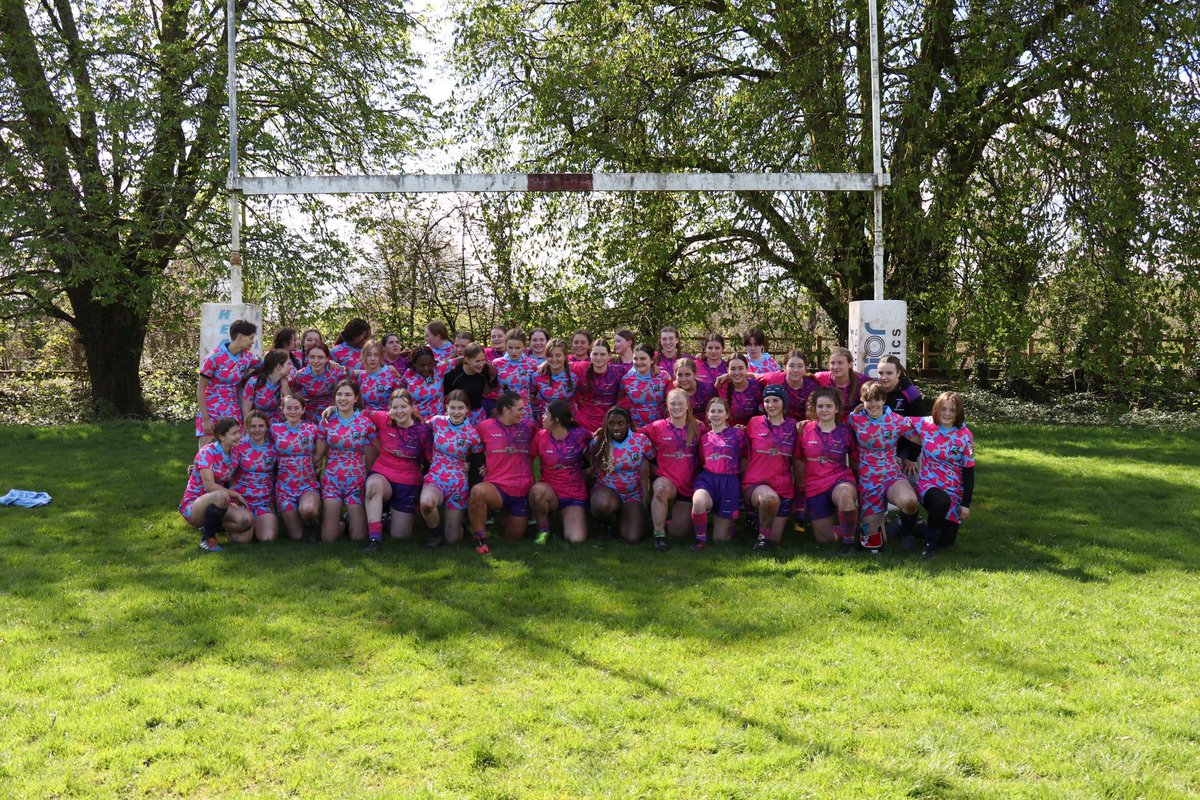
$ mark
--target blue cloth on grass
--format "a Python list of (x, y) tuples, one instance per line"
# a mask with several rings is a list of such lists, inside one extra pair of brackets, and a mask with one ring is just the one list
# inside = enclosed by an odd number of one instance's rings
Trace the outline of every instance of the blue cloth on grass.
[(0, 505), (30, 508), (45, 505), (50, 503), (52, 498), (48, 493), (13, 489), (0, 498)]

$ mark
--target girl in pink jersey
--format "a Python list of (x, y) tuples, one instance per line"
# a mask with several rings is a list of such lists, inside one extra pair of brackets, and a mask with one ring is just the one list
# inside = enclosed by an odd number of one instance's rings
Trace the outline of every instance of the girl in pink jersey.
[(746, 358), (738, 353), (729, 358), (727, 375), (717, 380), (717, 393), (729, 402), (731, 410), (731, 424), (745, 426), (751, 418), (759, 414), (763, 396), (763, 386), (749, 374)]
[[(421, 514), (431, 534), (425, 546), (432, 549), (441, 546), (444, 542), (457, 543), (462, 536), (462, 517), (468, 500), (468, 457), (483, 451), (477, 428), (467, 421), (469, 399), (463, 390), (453, 390), (446, 397), (446, 414), (433, 417), (428, 423), (430, 429), (432, 450), (430, 467), (424, 478), (420, 499)], [(438, 512), (445, 503), (444, 517)]]
[(179, 512), (188, 524), (201, 530), (200, 549), (210, 552), (218, 552), (222, 549), (217, 540), (217, 532), (223, 528), (232, 535), (250, 530), (253, 523), (253, 517), (240, 493), (227, 487), (232, 477), (234, 468), (232, 453), (240, 436), (238, 421), (231, 417), (222, 417), (211, 424), (214, 440), (200, 448), (192, 464), (184, 494), (179, 505)]
[(390, 533), (394, 539), (406, 539), (411, 535), (416, 510), (423, 485), (424, 465), (431, 458), (432, 442), (429, 426), (414, 417), (414, 404), (411, 396), (406, 390), (396, 389), (390, 398), (387, 411), (367, 410), (367, 417), (375, 427), (378, 438), (379, 455), (372, 465), (365, 487), (365, 508), (369, 541), (367, 547), (367, 553), (379, 552), (382, 540), (382, 511), (384, 503), (389, 503), (391, 511)]
[(366, 409), (373, 411), (384, 411), (388, 406), (390, 396), (403, 385), (401, 376), (383, 362), (383, 350), (381, 344), (372, 340), (362, 344), (360, 356), (361, 369), (353, 374), (358, 383)]
[(270, 422), (266, 414), (259, 410), (251, 410), (245, 417), (246, 436), (234, 447), (233, 456), (235, 470), (232, 488), (240, 493), (246, 501), (246, 506), (254, 516), (252, 528), (237, 534), (230, 533), (230, 541), (237, 543), (246, 543), (256, 539), (261, 542), (275, 541), (278, 531), (278, 523), (274, 501), (277, 461), (276, 447), (268, 435)]
[(666, 326), (660, 331), (659, 348), (655, 356), (655, 365), (674, 379), (674, 364), (680, 358), (690, 356), (680, 351), (680, 339), (677, 329), (671, 326)]
[(439, 363), (454, 357), (454, 345), (450, 338), (450, 333), (445, 323), (439, 320), (435, 320), (426, 325), (424, 335), (426, 345), (434, 355), (435, 361)]
[(349, 320), (341, 333), (337, 337), (333, 346), (330, 350), (330, 358), (348, 371), (357, 370), (362, 367), (361, 356), (361, 350), (363, 346), (371, 337), (371, 325), (360, 317)]
[(291, 395), (283, 399), (284, 421), (270, 425), (270, 435), (277, 452), (275, 492), (275, 506), (284, 523), (289, 538), (296, 540), (303, 538), (305, 526), (316, 526), (320, 516), (320, 488), (315, 469), (319, 431), (316, 425), (305, 421), (304, 404), (298, 396)]
[[(809, 420), (800, 426), (800, 439), (797, 453), (803, 476), (808, 514), (812, 524), (814, 539), (819, 542), (841, 541), (840, 555), (853, 555), (858, 531), (857, 488), (854, 471), (858, 460), (855, 434), (845, 423), (838, 420), (842, 415), (841, 392), (835, 388), (824, 387), (813, 392), (809, 400)], [(840, 524), (840, 534), (835, 528), (835, 517)]]
[(529, 493), (530, 504), (538, 529), (538, 543), (544, 543), (549, 536), (550, 526), (549, 516), (553, 511), (560, 510), (565, 541), (574, 544), (584, 543), (587, 537), (587, 522), (585, 511), (588, 496), (583, 466), (591, 443), (591, 433), (576, 423), (572, 416), (569, 403), (561, 398), (549, 402), (542, 416), (542, 429), (537, 432), (534, 439), (534, 453), (540, 464), (540, 481), (534, 484)]
[(363, 495), (366, 473), (365, 451), (377, 435), (374, 426), (362, 410), (361, 395), (357, 385), (352, 380), (344, 379), (335, 387), (333, 411), (319, 425), (318, 457), (323, 454), (327, 457), (321, 483), (322, 509), (321, 539), (327, 542), (336, 540), (341, 534), (340, 519), (344, 506), (346, 510), (349, 535), (352, 540), (360, 541), (368, 537)]
[(477, 552), (487, 554), (489, 550), (486, 540), (486, 522), (490, 513), (501, 510), (506, 514), (504, 529), (505, 537), (510, 540), (522, 538), (528, 525), (529, 509), (529, 492), (534, 482), (532, 469), (533, 441), (538, 426), (526, 418), (525, 401), (514, 392), (505, 391), (498, 397), (494, 415), (477, 426), (485, 458), (484, 479), (471, 488), (468, 506), (468, 514)]
[(707, 418), (711, 429), (700, 436), (700, 457), (702, 468), (695, 481), (692, 498), (691, 517), (695, 538), (692, 551), (702, 550), (708, 543), (708, 515), (710, 511), (715, 515), (713, 526), (713, 540), (720, 542), (732, 541), (734, 519), (741, 498), (740, 473), (750, 447), (744, 429), (729, 426), (729, 402), (719, 397), (715, 397), (708, 403)]
[(403, 343), (400, 336), (394, 333), (386, 333), (380, 340), (383, 350), (383, 364), (402, 376), (408, 365), (408, 359), (404, 356)]
[(569, 358), (569, 364), (585, 363), (589, 360), (591, 349), (594, 339), (591, 333), (587, 330), (583, 329), (579, 329), (574, 332), (571, 342), (571, 354)]
[(423, 419), (428, 420), (442, 413), (444, 397), (444, 378), (451, 368), (451, 363), (446, 361), (437, 364), (433, 352), (427, 347), (417, 348), (412, 355), (410, 367), (402, 376), (403, 386), (413, 398), (418, 414)]
[(343, 368), (329, 359), (329, 350), (324, 344), (318, 343), (309, 349), (307, 355), (308, 364), (305, 368), (294, 373), (289, 380), (290, 392), (299, 396), (304, 400), (306, 420), (314, 424), (319, 423), (322, 412), (332, 404), (334, 387), (347, 375)]
[(708, 429), (693, 416), (686, 391), (674, 389), (668, 393), (666, 404), (668, 417), (651, 423), (642, 430), (653, 446), (656, 477), (653, 481), (650, 511), (655, 547), (661, 552), (670, 548), (667, 538), (668, 522), (672, 537), (683, 537), (689, 530), (694, 478), (700, 466), (699, 440)]
[(871, 382), (862, 386), (860, 393), (863, 407), (850, 413), (846, 423), (855, 431), (859, 456), (856, 468), (863, 533), (863, 546), (875, 553), (882, 547), (885, 539), (882, 528), (889, 501), (900, 509), (902, 542), (906, 552), (914, 549), (918, 501), (915, 492), (902, 471), (897, 456), (897, 443), (906, 437), (914, 437), (914, 419), (898, 414), (885, 404), (887, 392), (879, 382)]
[(635, 429), (640, 429), (663, 417), (665, 413), (665, 399), (673, 381), (669, 375), (655, 365), (653, 348), (647, 344), (640, 344), (635, 348), (633, 366), (621, 379), (620, 393), (618, 403), (629, 410)]
[(759, 534), (754, 545), (755, 551), (763, 551), (781, 540), (784, 525), (790, 514), (794, 493), (794, 479), (797, 427), (786, 415), (787, 394), (781, 386), (769, 386), (764, 390), (762, 402), (765, 414), (751, 418), (746, 427), (746, 436), (748, 445), (747, 460), (743, 478), (743, 497), (746, 507), (757, 511), (759, 523)]
[(239, 383), (244, 376), (258, 365), (259, 358), (251, 351), (257, 330), (254, 324), (245, 320), (237, 320), (229, 325), (230, 339), (219, 346), (205, 358), (200, 367), (196, 395), (198, 408), (195, 429), (201, 448), (213, 440), (212, 422), (221, 417), (231, 417), (240, 423), (241, 413), (239, 398)]
[[(787, 416), (797, 424), (806, 421), (809, 396), (821, 386), (812, 376), (808, 375), (806, 366), (807, 362), (803, 353), (797, 349), (793, 349), (785, 356), (785, 370), (759, 374), (754, 377), (765, 387), (771, 385), (781, 385), (787, 394)], [(803, 533), (805, 529), (803, 521), (806, 513), (803, 486), (797, 483), (795, 498), (792, 509), (794, 529), (797, 533)]]
[(842, 407), (838, 421), (843, 422), (846, 416), (858, 403), (861, 384), (874, 380), (862, 373), (855, 372), (852, 368), (853, 364), (853, 355), (849, 349), (841, 346), (831, 348), (828, 364), (828, 370), (816, 373), (814, 377), (821, 386), (836, 388), (841, 395)]
[(682, 390), (686, 393), (693, 416), (701, 420), (705, 415), (708, 403), (716, 394), (716, 388), (711, 384), (700, 382), (697, 377), (697, 364), (691, 357), (685, 356), (676, 361), (674, 373), (675, 377), (673, 388)]
[(527, 338), (524, 332), (517, 327), (507, 332), (506, 345), (506, 355), (494, 360), (491, 364), (496, 368), (498, 389), (501, 393), (510, 392), (517, 394), (522, 399), (523, 421), (533, 422), (532, 394), (533, 390), (533, 377), (539, 365), (537, 360), (525, 354)]
[(290, 393), (286, 378), (293, 368), (287, 350), (277, 349), (268, 352), (259, 366), (244, 376), (239, 383), (240, 402), (243, 419), (248, 419), (251, 410), (262, 410), (272, 422), (282, 421), (281, 403), (283, 396)]
[(555, 400), (562, 400), (570, 404), (575, 395), (575, 376), (567, 365), (568, 353), (567, 343), (562, 338), (555, 338), (549, 342), (545, 350), (546, 358), (533, 375), (533, 387), (532, 394), (536, 420), (540, 420), (551, 402)]
[(965, 426), (965, 412), (961, 395), (955, 392), (944, 392), (935, 400), (931, 416), (922, 418), (915, 423), (915, 433), (922, 447), (916, 491), (928, 514), (923, 554), (927, 559), (936, 556), (939, 548), (951, 546), (955, 543), (960, 525), (969, 518), (974, 486), (974, 444), (972, 432)]
[(770, 354), (765, 352), (767, 342), (765, 334), (761, 329), (756, 328), (749, 331), (743, 339), (749, 372), (756, 375), (780, 371), (780, 366)]
[(707, 338), (704, 349), (703, 358), (697, 358), (697, 378), (700, 382), (715, 385), (719, 377), (727, 373), (727, 363), (723, 360), (723, 355), (726, 344), (723, 336), (717, 333), (711, 333)]
[(544, 328), (534, 328), (529, 335), (529, 344), (527, 355), (537, 361), (539, 365), (545, 361), (547, 347), (550, 340), (549, 332)]
[(626, 372), (625, 365), (612, 362), (612, 350), (604, 339), (597, 339), (593, 344), (589, 362), (571, 366), (576, 386), (573, 415), (578, 423), (593, 434), (598, 434), (604, 423), (607, 412), (617, 403), (621, 378)]
[(635, 333), (627, 329), (621, 329), (614, 334), (612, 350), (614, 361), (623, 364), (630, 365), (631, 369), (634, 358), (634, 349), (637, 344)]
[(632, 430), (632, 422), (629, 411), (617, 405), (608, 411), (603, 428), (592, 441), (591, 460), (597, 478), (591, 496), (592, 515), (602, 521), (616, 524), (618, 534), (631, 545), (640, 541), (644, 533), (645, 519), (643, 504), (649, 478), (650, 458), (653, 454), (653, 446), (645, 435)]

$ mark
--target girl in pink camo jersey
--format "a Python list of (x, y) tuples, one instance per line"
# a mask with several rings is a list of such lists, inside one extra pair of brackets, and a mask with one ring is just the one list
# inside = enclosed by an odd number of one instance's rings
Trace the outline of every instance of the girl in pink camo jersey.
[(198, 443), (202, 447), (212, 441), (212, 423), (218, 418), (229, 417), (240, 423), (241, 413), (238, 390), (239, 383), (244, 375), (257, 366), (259, 359), (251, 350), (257, 329), (254, 324), (245, 320), (236, 320), (229, 327), (230, 340), (223, 343), (205, 358), (200, 368), (196, 393), (198, 409), (195, 427)]
[(366, 471), (365, 450), (376, 437), (375, 426), (361, 409), (361, 392), (352, 380), (347, 379), (340, 382), (334, 390), (334, 411), (321, 421), (319, 428), (321, 439), (325, 446), (326, 462), (321, 484), (322, 506), (321, 536), (323, 541), (334, 541), (341, 536), (340, 518), (344, 505), (347, 513), (349, 535), (352, 540), (358, 541), (367, 538), (367, 527), (363, 499)]
[(320, 488), (315, 469), (319, 438), (318, 426), (304, 420), (304, 404), (299, 397), (292, 395), (284, 398), (282, 406), (284, 421), (270, 425), (270, 434), (277, 451), (277, 462), (275, 492), (275, 506), (284, 523), (288, 537), (297, 540), (303, 537), (305, 526), (316, 526), (320, 516)]
[(593, 440), (591, 462), (594, 466), (596, 483), (591, 495), (592, 516), (616, 525), (618, 534), (630, 544), (641, 541), (645, 526), (645, 516), (643, 504), (649, 477), (650, 458), (653, 454), (653, 446), (645, 435), (632, 430), (632, 421), (628, 411), (619, 405), (608, 410), (604, 425)]
[[(445, 398), (446, 414), (433, 417), (429, 422), (432, 446), (431, 464), (424, 478), (420, 501), (421, 514), (431, 534), (426, 547), (437, 548), (445, 542), (456, 543), (462, 536), (462, 519), (468, 497), (468, 456), (482, 452), (482, 444), (477, 430), (467, 419), (469, 408), (469, 397), (464, 390), (452, 390)], [(445, 503), (444, 517), (438, 512)]]
[(274, 502), (277, 451), (274, 443), (268, 435), (270, 422), (266, 414), (259, 410), (252, 410), (247, 414), (245, 423), (246, 435), (232, 451), (236, 474), (230, 487), (242, 494), (248, 509), (254, 514), (254, 523), (251, 529), (239, 534), (230, 534), (230, 541), (242, 543), (256, 539), (261, 542), (275, 541), (278, 531), (278, 523)]

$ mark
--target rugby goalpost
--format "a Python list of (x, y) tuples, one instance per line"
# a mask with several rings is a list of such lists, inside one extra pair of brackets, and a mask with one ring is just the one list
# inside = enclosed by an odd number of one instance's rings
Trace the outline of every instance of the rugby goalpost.
[(858, 369), (872, 376), (883, 355), (895, 354), (905, 363), (907, 344), (907, 318), (905, 301), (884, 300), (883, 189), (890, 184), (890, 175), (883, 172), (881, 145), (881, 105), (878, 0), (867, 0), (869, 15), (873, 173), (605, 173), (422, 174), (242, 177), (238, 167), (238, 132), (235, 0), (226, 0), (228, 68), (229, 168), (227, 183), (231, 231), (230, 258), (230, 298), (227, 304), (203, 304), (201, 316), (201, 359), (228, 335), (228, 325), (235, 319), (249, 319), (261, 327), (261, 308), (243, 303), (240, 198), (255, 195), (476, 192), (577, 192), (664, 191), (687, 192), (745, 191), (838, 191), (873, 192), (873, 237), (874, 300), (850, 302), (848, 341)]

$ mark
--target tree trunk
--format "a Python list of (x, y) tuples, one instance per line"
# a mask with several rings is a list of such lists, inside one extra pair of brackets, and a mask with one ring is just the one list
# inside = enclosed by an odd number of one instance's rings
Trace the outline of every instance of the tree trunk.
[(102, 305), (91, 298), (90, 287), (82, 286), (68, 289), (77, 331), (86, 356), (92, 391), (93, 408), (100, 416), (148, 416), (148, 409), (143, 398), (140, 368), (148, 322), (148, 314), (117, 303)]

